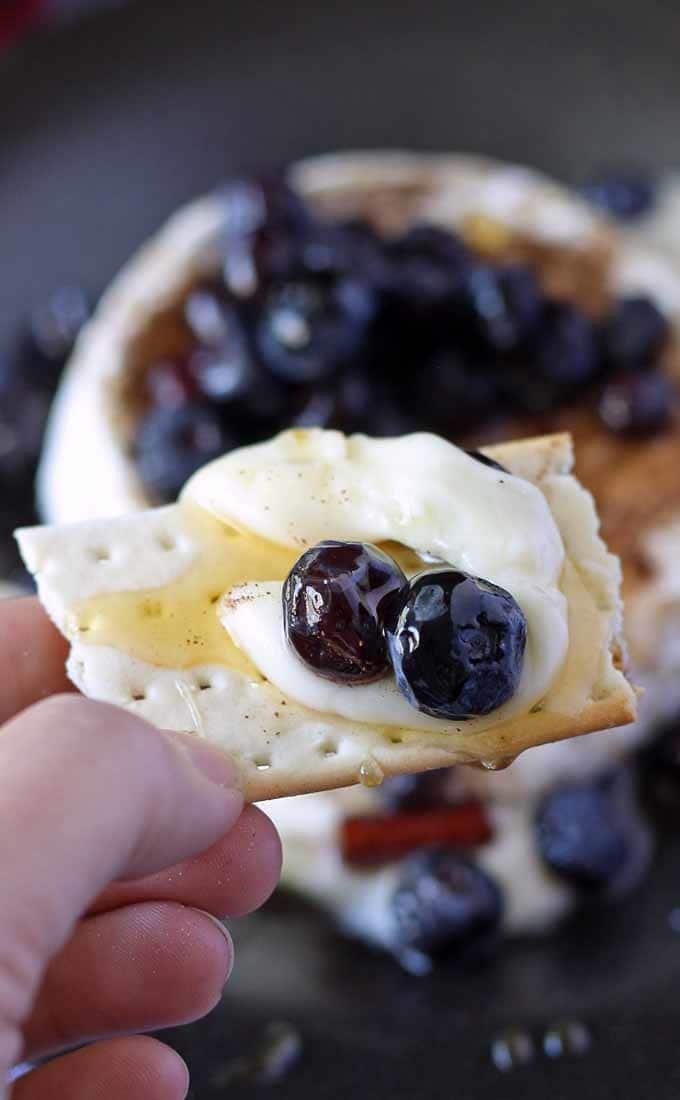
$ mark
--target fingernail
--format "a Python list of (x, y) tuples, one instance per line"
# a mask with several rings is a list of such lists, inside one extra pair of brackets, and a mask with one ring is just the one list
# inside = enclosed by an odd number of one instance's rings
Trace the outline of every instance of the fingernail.
[(210, 912), (200, 909), (196, 907), (192, 907), (195, 912), (207, 918), (219, 929), (229, 946), (229, 957), (228, 970), (225, 981), (225, 985), (232, 972), (234, 961), (234, 946), (232, 938), (228, 930), (222, 922)]
[(227, 754), (196, 735), (180, 733), (169, 731), (168, 735), (172, 740), (188, 757), (193, 765), (202, 775), (213, 783), (222, 787), (232, 789), (240, 789), (240, 784), (238, 770), (236, 764)]

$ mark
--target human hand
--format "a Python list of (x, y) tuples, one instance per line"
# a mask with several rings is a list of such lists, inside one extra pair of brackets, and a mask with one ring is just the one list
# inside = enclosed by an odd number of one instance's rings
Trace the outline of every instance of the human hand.
[(280, 869), (280, 845), (272, 824), (255, 806), (244, 807), (230, 759), (190, 735), (162, 734), (128, 712), (71, 694), (64, 674), (65, 644), (34, 599), (23, 599), (0, 602), (0, 1037), (0, 1100), (9, 1095), (3, 1081), (14, 1064), (103, 1036), (116, 1036), (59, 1057), (11, 1085), (12, 1100), (37, 1100), (54, 1097), (141, 1100), (184, 1100), (189, 1073), (179, 1056), (157, 1040), (128, 1033), (187, 1022), (205, 1014), (217, 1003), (232, 966), (232, 941), (213, 917), (243, 915), (264, 902), (274, 888)]

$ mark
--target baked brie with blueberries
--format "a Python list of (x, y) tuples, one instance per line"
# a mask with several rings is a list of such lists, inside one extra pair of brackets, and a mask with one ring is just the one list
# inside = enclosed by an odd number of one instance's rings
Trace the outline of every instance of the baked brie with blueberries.
[[(525, 745), (556, 738), (555, 712), (533, 703), (522, 731), (516, 715), (526, 702), (538, 655), (526, 572), (508, 576), (484, 559), (470, 563), (427, 541), (406, 542), (370, 527), (309, 526), (309, 542), (270, 552), (272, 528), (248, 539), (248, 569), (227, 569), (216, 550), (210, 561), (220, 582), (205, 592), (195, 579), (176, 582), (196, 546), (172, 512), (142, 520), (137, 551), (156, 538), (167, 545), (147, 569), (132, 551), (111, 559), (93, 557), (90, 585), (134, 583), (144, 590), (174, 584), (177, 618), (186, 620), (209, 666), (229, 638), (231, 663), (248, 678), (236, 711), (246, 727), (261, 715), (252, 668), (258, 666), (271, 686), (284, 671), (308, 712), (335, 715), (312, 729), (295, 766), (315, 760), (306, 790), (364, 779), (349, 790), (269, 803), (284, 836), (286, 879), (337, 914), (344, 926), (397, 952), (406, 924), (392, 922), (392, 902), (403, 876), (411, 885), (401, 899), (436, 897), (445, 911), (463, 897), (471, 920), (516, 931), (548, 928), (581, 897), (620, 895), (641, 876), (649, 846), (626, 775), (634, 748), (679, 701), (677, 548), (680, 542), (677, 321), (680, 305), (678, 258), (668, 249), (670, 205), (638, 231), (621, 228), (582, 198), (529, 169), (471, 157), (378, 152), (326, 156), (292, 166), (286, 180), (239, 180), (180, 211), (119, 275), (81, 337), (54, 407), (38, 485), (43, 515), (55, 523), (107, 517), (173, 502), (188, 479), (207, 463), (292, 427), (394, 437), (433, 432), (502, 466), (545, 492), (571, 465), (563, 443), (493, 448), (498, 441), (568, 431), (574, 436), (579, 480), (595, 495), (606, 543), (622, 561), (627, 633), (636, 681), (646, 686), (638, 722), (610, 733), (540, 745), (500, 770)], [(155, 602), (140, 619), (127, 597), (119, 603), (115, 635), (96, 621), (77, 637), (88, 657), (73, 675), (103, 678), (109, 695), (145, 711), (146, 665), (181, 664), (182, 639), (159, 641)], [(432, 744), (414, 756), (410, 736), (390, 742), (410, 768), (441, 768), (470, 754), (488, 765), (395, 777), (369, 737), (349, 760), (337, 752), (342, 728), (376, 728), (388, 713), (421, 736), (450, 726), (447, 758)], [(156, 676), (152, 695), (168, 720), (181, 699), (183, 725), (199, 729), (226, 680), (215, 675)], [(610, 584), (599, 553), (592, 557), (592, 518), (557, 522), (568, 558), (589, 561), (585, 576)], [(394, 584), (400, 571), (414, 595), (410, 604), (403, 588), (382, 600), (362, 579), (362, 553), (387, 555)], [(241, 745), (254, 790), (274, 795), (271, 748)], [(121, 678), (109, 642), (127, 636), (135, 625), (133, 668)], [(337, 556), (306, 557), (330, 540), (356, 561), (348, 588)], [(278, 746), (289, 727), (288, 703), (267, 710), (267, 727)], [(473, 934), (438, 921), (437, 951)], [(206, 547), (214, 530), (204, 506), (197, 522)], [(586, 708), (606, 724), (598, 685)], [(527, 624), (523, 650), (519, 618), (495, 588), (512, 598)], [(558, 663), (560, 631), (540, 658)], [(327, 637), (307, 633), (317, 607)], [(503, 512), (494, 518), (494, 538), (508, 535)], [(417, 458), (402, 471), (420, 487)], [(440, 861), (420, 853), (434, 845), (448, 854)], [(193, 614), (196, 604), (218, 608), (218, 616)], [(578, 525), (589, 532), (587, 544), (572, 543)], [(500, 622), (479, 618), (484, 599)], [(501, 748), (502, 714), (513, 730)], [(445, 649), (449, 677), (436, 672)], [(425, 620), (426, 604), (446, 611)], [(622, 661), (618, 639), (612, 649), (615, 667)], [(601, 606), (619, 605), (610, 588)]]

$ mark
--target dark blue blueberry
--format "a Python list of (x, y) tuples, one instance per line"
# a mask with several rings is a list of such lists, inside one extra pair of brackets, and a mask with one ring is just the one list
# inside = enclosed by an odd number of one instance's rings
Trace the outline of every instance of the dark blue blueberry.
[(634, 436), (646, 436), (661, 431), (670, 424), (675, 400), (675, 389), (669, 378), (658, 372), (647, 372), (629, 371), (618, 374), (604, 387), (598, 403), (599, 417), (612, 432)]
[(412, 707), (438, 718), (458, 720), (487, 714), (513, 697), (520, 679), (526, 642), (526, 619), (511, 594), (491, 583), (443, 566), (412, 579), (396, 623), (388, 628), (388, 648), (398, 685)]
[(309, 279), (289, 282), (273, 288), (265, 295), (255, 326), (255, 343), (260, 359), (273, 375), (289, 383), (299, 384), (327, 380), (341, 368), (351, 366), (362, 354), (367, 336), (376, 312), (376, 298), (370, 287), (357, 278)]
[(535, 275), (529, 268), (522, 266), (497, 267), (485, 264), (480, 264), (470, 268), (464, 279), (460, 295), (458, 321), (461, 338), (488, 353), (502, 355), (514, 351), (531, 335), (540, 318), (543, 300)]
[(484, 362), (477, 362), (461, 351), (451, 347), (442, 347), (434, 352), (424, 363), (419, 363), (417, 371), (412, 377), (412, 387), (415, 379), (415, 399), (411, 399), (419, 417), (420, 427), (449, 436), (468, 430), (475, 424), (488, 418), (497, 410), (500, 397), (499, 379), (497, 373)]
[(297, 260), (299, 253), (299, 239), (308, 232), (311, 218), (303, 202), (283, 180), (259, 178), (248, 180), (235, 180), (224, 187), (220, 193), (223, 214), (222, 227), (223, 274), (227, 289), (238, 298), (243, 300), (251, 298), (258, 292), (263, 284), (286, 277)]
[(385, 250), (390, 266), (389, 295), (402, 306), (417, 313), (426, 313), (451, 304), (459, 291), (470, 264), (470, 254), (462, 241), (447, 230), (431, 225), (420, 225), (414, 227), (401, 236), (389, 242)]
[(658, 729), (652, 741), (642, 749), (638, 755), (638, 764), (641, 793), (646, 806), (662, 824), (675, 830), (680, 828), (680, 715), (665, 723)]
[(606, 895), (618, 895), (635, 886), (647, 865), (650, 853), (650, 839), (648, 830), (641, 819), (634, 799), (630, 776), (624, 771), (616, 771), (597, 778), (563, 783), (547, 794), (537, 810), (535, 825), (539, 853), (551, 871), (583, 890)]
[(283, 620), (287, 641), (299, 658), (319, 676), (341, 683), (363, 683), (381, 678), (389, 670), (384, 630), (385, 622), (397, 613), (399, 598), (406, 585), (404, 574), (394, 560), (371, 544), (326, 541), (305, 552), (293, 567), (283, 586)]
[(306, 234), (299, 236), (299, 253), (296, 272), (298, 276), (321, 274), (359, 278), (377, 291), (383, 291), (389, 282), (390, 267), (383, 241), (368, 223), (358, 219), (350, 222), (332, 223), (328, 222), (313, 225)]
[(537, 379), (566, 392), (586, 387), (597, 378), (601, 367), (598, 335), (595, 325), (577, 308), (567, 304), (551, 302), (544, 308), (540, 323), (531, 340), (529, 350), (532, 368)]
[(163, 501), (174, 500), (188, 478), (201, 466), (232, 448), (239, 441), (228, 433), (216, 408), (206, 403), (191, 402), (178, 407), (157, 407), (147, 414), (139, 426), (135, 448), (137, 463), (142, 480), (155, 497)]
[(608, 366), (615, 369), (627, 369), (644, 368), (654, 365), (668, 342), (670, 335), (670, 326), (665, 316), (648, 297), (639, 296), (621, 299), (613, 309), (604, 326), (603, 341), (605, 359)]
[(413, 773), (387, 777), (379, 787), (380, 801), (393, 811), (409, 811), (449, 805), (446, 790), (450, 784), (452, 768), (441, 768), (419, 773)]
[(33, 311), (30, 322), (30, 331), (35, 348), (49, 362), (61, 366), (70, 354), (79, 333), (90, 315), (90, 304), (87, 296), (81, 288), (76, 286), (63, 286), (55, 291), (50, 297)]
[(655, 199), (655, 184), (649, 179), (639, 174), (627, 173), (609, 173), (598, 176), (583, 187), (582, 192), (585, 198), (608, 214), (623, 221), (635, 220), (648, 212), (653, 206)]
[(215, 302), (218, 308), (211, 319), (206, 315), (203, 321), (205, 329), (211, 328), (212, 339), (204, 341), (204, 346), (195, 350), (190, 357), (189, 366), (199, 395), (211, 401), (226, 404), (241, 398), (255, 383), (256, 367), (252, 357), (246, 332), (236, 310), (229, 306), (220, 306)]
[(509, 473), (509, 471), (499, 463), (480, 451), (476, 450), (467, 450), (466, 453), (473, 458), (487, 466), (503, 473)]
[(437, 849), (419, 852), (407, 858), (402, 865), (399, 883), (390, 901), (396, 930), (395, 953), (418, 952), (428, 956), (442, 956), (459, 961), (474, 961), (487, 954), (497, 937), (503, 910), (502, 895), (497, 885), (482, 869), (469, 860), (448, 849)]

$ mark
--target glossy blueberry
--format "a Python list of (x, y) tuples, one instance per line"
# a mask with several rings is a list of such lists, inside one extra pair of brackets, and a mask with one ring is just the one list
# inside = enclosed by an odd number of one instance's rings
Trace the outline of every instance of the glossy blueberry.
[(411, 581), (397, 621), (387, 631), (389, 653), (399, 688), (413, 707), (434, 717), (457, 720), (487, 714), (509, 700), (516, 691), (522, 670), (526, 638), (526, 619), (511, 594), (494, 584), (446, 567), (442, 567), (419, 575)]
[(216, 408), (205, 403), (191, 402), (178, 407), (159, 407), (150, 411), (140, 424), (135, 447), (139, 472), (147, 488), (161, 501), (174, 500), (187, 479), (202, 465), (232, 448), (238, 441), (227, 432)]
[(418, 313), (426, 313), (451, 303), (460, 289), (462, 281), (471, 262), (469, 252), (461, 240), (446, 230), (433, 225), (419, 225), (412, 228), (404, 234), (388, 243), (385, 252), (390, 265), (389, 294), (402, 305)]
[(648, 863), (650, 848), (649, 832), (641, 819), (635, 803), (629, 775), (622, 771), (615, 771), (596, 778), (563, 783), (548, 793), (538, 808), (535, 821), (536, 837), (540, 854), (551, 871), (578, 887), (590, 892), (609, 895), (622, 893), (636, 884)]
[(575, 306), (554, 302), (546, 304), (538, 327), (532, 338), (530, 345), (531, 362), (535, 376), (540, 380), (568, 392), (588, 386), (597, 378), (601, 365), (597, 331), (593, 323)]
[(62, 365), (70, 353), (77, 337), (90, 314), (90, 304), (87, 296), (81, 288), (76, 286), (64, 286), (59, 288), (44, 302), (33, 311), (30, 322), (30, 329), (33, 342), (38, 352), (47, 360), (58, 365)]
[(483, 464), (487, 466), (503, 473), (509, 473), (509, 471), (499, 463), (482, 452), (478, 450), (467, 450), (466, 453), (471, 457)]
[(388, 663), (384, 629), (385, 622), (395, 616), (406, 581), (401, 569), (389, 556), (370, 544), (325, 541), (304, 553), (291, 571), (283, 586), (283, 616), (285, 633), (289, 644), (300, 659), (318, 675), (342, 683), (362, 683), (378, 679), (387, 673)]
[(222, 229), (223, 271), (226, 287), (234, 296), (242, 300), (252, 298), (265, 283), (286, 277), (297, 260), (299, 253), (299, 238), (308, 231), (310, 217), (302, 200), (280, 179), (259, 178), (247, 180), (233, 180), (220, 193), (223, 214)]
[(583, 187), (583, 194), (588, 200), (608, 214), (623, 221), (635, 220), (649, 211), (653, 206), (655, 199), (655, 186), (651, 180), (639, 174), (627, 172), (606, 174), (596, 177)]
[(540, 319), (543, 300), (536, 278), (531, 269), (520, 265), (499, 267), (486, 264), (479, 264), (470, 268), (463, 281), (459, 302), (459, 324), (461, 328), (461, 337), (489, 353), (500, 355), (514, 351), (532, 332)]
[(675, 829), (680, 828), (680, 715), (663, 724), (657, 731), (652, 741), (641, 750), (638, 756), (638, 768), (641, 793), (646, 806), (663, 825)]
[(396, 952), (415, 951), (425, 954), (472, 961), (490, 947), (499, 928), (503, 909), (502, 895), (497, 885), (482, 869), (469, 860), (447, 849), (435, 849), (416, 853), (403, 861), (399, 883), (390, 902), (396, 930), (395, 946)]
[(604, 354), (607, 365), (615, 369), (631, 369), (648, 367), (656, 363), (670, 336), (670, 327), (667, 319), (651, 299), (641, 296), (622, 299), (618, 302), (606, 322), (603, 335)]
[(450, 788), (452, 768), (441, 768), (419, 773), (414, 773), (387, 777), (380, 786), (378, 793), (382, 803), (392, 811), (410, 811), (448, 805), (447, 788)]
[(634, 436), (646, 436), (662, 430), (670, 424), (675, 397), (675, 389), (669, 378), (658, 372), (644, 372), (631, 371), (618, 374), (604, 387), (598, 403), (599, 417), (612, 432)]
[(376, 300), (371, 288), (360, 280), (351, 278), (319, 278), (285, 283), (271, 289), (265, 297), (255, 327), (255, 342), (260, 359), (273, 375), (289, 383), (297, 384), (321, 381), (329, 378), (341, 368), (351, 365), (360, 355), (376, 311)]

